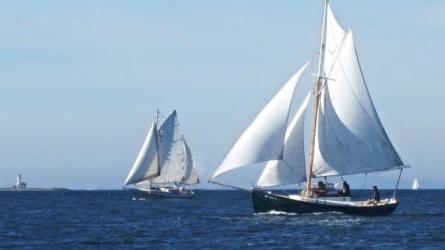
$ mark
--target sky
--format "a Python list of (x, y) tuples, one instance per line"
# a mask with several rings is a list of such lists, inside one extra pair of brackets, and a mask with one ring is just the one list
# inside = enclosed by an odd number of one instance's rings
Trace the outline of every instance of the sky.
[[(161, 110), (161, 119), (165, 119), (173, 109), (177, 110), (182, 129), (192, 151), (202, 182), (195, 188), (218, 188), (205, 182), (240, 135), (266, 103), (298, 68), (308, 60), (314, 60), (308, 73), (315, 73), (316, 54), (319, 46), (323, 0), (245, 1), (116, 1), (112, 0), (68, 1), (0, 1), (0, 187), (14, 184), (16, 174), (21, 173), (30, 187), (65, 187), (75, 189), (120, 189), (141, 146), (157, 109)], [(445, 0), (365, 0), (332, 0), (332, 7), (339, 23), (352, 29), (367, 84), (377, 110), (390, 138), (401, 156), (412, 167), (403, 172), (401, 188), (408, 188), (416, 176), (425, 188), (445, 188), (445, 170), (443, 156), (445, 149), (445, 136), (442, 129), (445, 122), (445, 106), (443, 72), (445, 61)], [(373, 181), (385, 187), (393, 187), (395, 173), (379, 174)], [(307, 84), (296, 90), (298, 103), (314, 81), (308, 76)], [(360, 186), (358, 181), (351, 186)]]

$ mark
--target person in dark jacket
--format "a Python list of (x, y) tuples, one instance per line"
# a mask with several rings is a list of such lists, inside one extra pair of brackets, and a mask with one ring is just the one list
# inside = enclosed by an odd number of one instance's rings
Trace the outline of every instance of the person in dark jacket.
[(342, 195), (346, 196), (350, 196), (351, 194), (349, 184), (345, 181), (343, 181), (343, 185), (342, 189), (339, 193)]
[(379, 201), (380, 203), (380, 198), (379, 191), (376, 185), (374, 185), (373, 188), (373, 200), (378, 203)]

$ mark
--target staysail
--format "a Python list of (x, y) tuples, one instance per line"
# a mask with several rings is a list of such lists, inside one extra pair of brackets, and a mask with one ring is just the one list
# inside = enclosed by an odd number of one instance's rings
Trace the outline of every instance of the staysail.
[(125, 185), (136, 184), (136, 183), (148, 180), (159, 175), (160, 169), (158, 155), (157, 151), (158, 145), (157, 137), (158, 137), (156, 122), (153, 122), (148, 134), (138, 155), (124, 184)]
[(290, 123), (286, 131), (284, 143), (283, 157), (282, 160), (276, 160), (268, 161), (257, 182), (257, 186), (262, 187), (267, 187), (292, 184), (304, 181), (306, 177), (304, 142), (304, 126), (305, 114), (311, 92), (306, 97), (293, 119)]
[(283, 156), (283, 145), (287, 126), (289, 110), (295, 87), (302, 73), (308, 64), (307, 62), (281, 89), (256, 117), (252, 123), (244, 132), (227, 155), (210, 179), (213, 179), (225, 173), (244, 166), (256, 163), (274, 160), (281, 160)]
[(362, 72), (356, 51), (351, 30), (345, 33), (335, 20), (331, 9), (328, 4), (327, 20), (326, 45), (327, 50), (324, 68), (326, 77), (322, 86), (320, 106), (316, 134), (313, 171), (314, 176), (345, 175), (387, 170), (403, 166), (403, 163), (388, 137), (383, 127), (370, 97)]
[(185, 169), (185, 174), (182, 179), (181, 182), (183, 184), (190, 185), (199, 183), (199, 179), (195, 165), (192, 157), (191, 152), (185, 139), (183, 139), (183, 143), (185, 155), (185, 165), (184, 163)]

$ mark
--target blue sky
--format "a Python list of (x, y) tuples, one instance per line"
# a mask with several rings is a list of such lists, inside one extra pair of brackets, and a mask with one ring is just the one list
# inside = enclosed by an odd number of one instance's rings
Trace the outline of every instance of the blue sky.
[[(286, 80), (306, 61), (315, 57), (319, 44), (322, 7), (322, 1), (96, 1), (1, 1), (0, 7), (0, 186), (10, 186), (15, 180), (15, 174), (21, 173), (30, 186), (60, 186), (72, 188), (119, 188), (126, 177), (158, 107), (165, 118), (172, 109), (177, 109), (183, 130), (191, 148), (202, 180), (206, 180), (244, 129)], [(445, 145), (442, 126), (445, 121), (443, 69), (445, 62), (445, 1), (384, 0), (372, 1), (334, 0), (332, 6), (340, 24), (353, 30), (366, 80), (378, 112), (389, 135), (402, 157), (413, 167), (405, 171), (401, 187), (408, 187), (416, 175), (425, 187), (445, 188), (443, 160)], [(212, 187), (202, 183), (201, 188)], [(310, 89), (310, 82), (303, 88)]]

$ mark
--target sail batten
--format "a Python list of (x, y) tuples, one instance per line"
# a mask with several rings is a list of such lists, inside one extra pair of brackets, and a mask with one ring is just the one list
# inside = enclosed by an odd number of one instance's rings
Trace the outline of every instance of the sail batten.
[(248, 128), (244, 132), (211, 177), (211, 179), (215, 178), (225, 173), (241, 167), (256, 163), (274, 160), (281, 160), (283, 156), (283, 147), (287, 125), (289, 110), (295, 87), (302, 73), (309, 63), (307, 63), (297, 72), (291, 78), (269, 102), (257, 116)]

